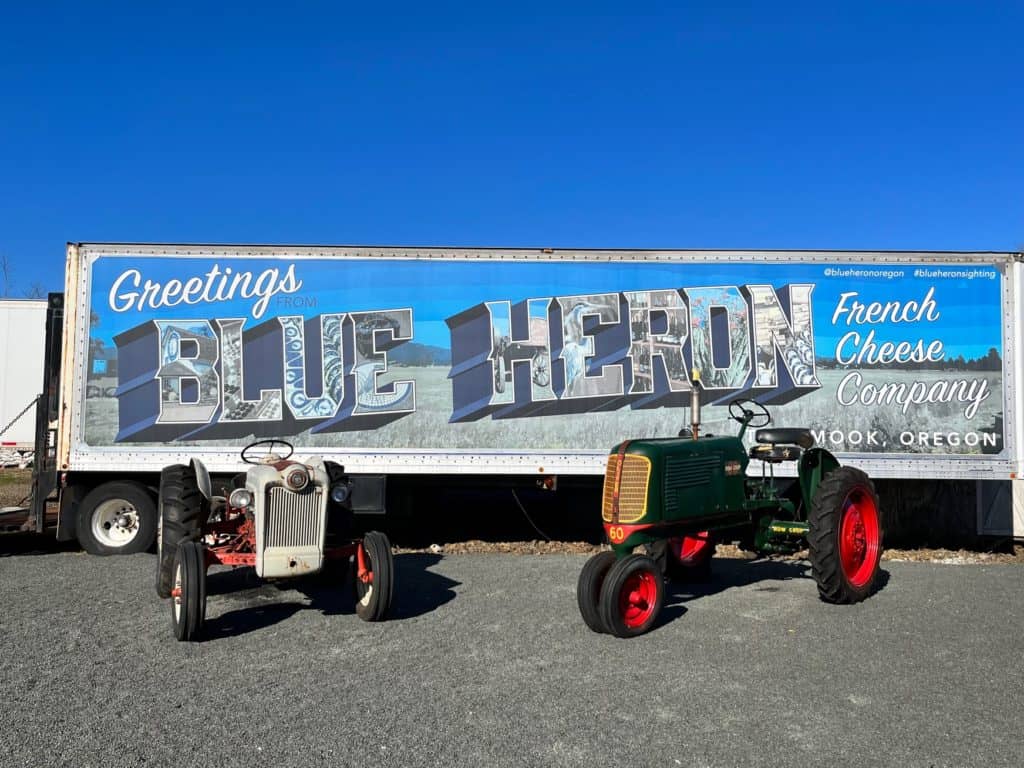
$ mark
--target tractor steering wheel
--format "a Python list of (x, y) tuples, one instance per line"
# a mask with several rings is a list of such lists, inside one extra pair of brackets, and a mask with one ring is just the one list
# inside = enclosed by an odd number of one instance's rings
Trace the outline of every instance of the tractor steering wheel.
[[(242, 461), (248, 464), (259, 465), (272, 462), (268, 462), (267, 459), (273, 456), (275, 461), (287, 459), (294, 453), (294, 447), (287, 441), (280, 439), (265, 439), (251, 443), (243, 448), (241, 452), (241, 457)], [(267, 446), (266, 453), (258, 458), (253, 455), (253, 449), (261, 446)], [(284, 456), (276, 454), (272, 451), (275, 445), (280, 445), (287, 448), (287, 452)]]
[(771, 421), (771, 417), (766, 407), (753, 399), (745, 398), (731, 401), (728, 410), (730, 417), (741, 424), (755, 428), (767, 426)]

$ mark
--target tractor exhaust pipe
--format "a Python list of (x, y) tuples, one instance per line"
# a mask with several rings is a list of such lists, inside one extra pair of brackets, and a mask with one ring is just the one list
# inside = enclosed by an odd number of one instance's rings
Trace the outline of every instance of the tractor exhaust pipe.
[(701, 420), (701, 395), (698, 387), (700, 380), (700, 375), (698, 369), (692, 369), (692, 376), (691, 405), (691, 428), (692, 438), (695, 440), (699, 438), (699, 431)]

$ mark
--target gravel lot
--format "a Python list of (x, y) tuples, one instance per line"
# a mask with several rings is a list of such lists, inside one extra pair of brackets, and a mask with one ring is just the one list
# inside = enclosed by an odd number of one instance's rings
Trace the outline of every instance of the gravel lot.
[(32, 554), (40, 539), (0, 538), (0, 752), (5, 766), (265, 765), (384, 766), (705, 766), (794, 765), (1019, 766), (1024, 760), (1024, 682), (1021, 665), (1024, 594), (1020, 566), (888, 563), (882, 591), (858, 607), (822, 605), (802, 563), (716, 560), (716, 579), (692, 593), (672, 588), (662, 626), (638, 640), (618, 640), (586, 631), (575, 608), (574, 584), (585, 559), (582, 555), (398, 555), (395, 619), (375, 626), (356, 619), (346, 590), (311, 581), (298, 589), (256, 584), (243, 570), (211, 575), (207, 641), (189, 646), (173, 641), (166, 604), (154, 596), (152, 554), (103, 559), (53, 547)]

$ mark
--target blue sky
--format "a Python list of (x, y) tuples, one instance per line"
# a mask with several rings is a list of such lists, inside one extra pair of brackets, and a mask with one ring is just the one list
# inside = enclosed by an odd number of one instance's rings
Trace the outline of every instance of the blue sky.
[(1019, 56), (1024, 5), (1017, 3), (546, 3), (288, 4), (255, 4), (4, 3), (0, 39), (0, 252), (12, 265), (7, 290), (61, 289), (65, 240), (621, 247), (943, 249), (1016, 250), (1023, 246), (1024, 87)]

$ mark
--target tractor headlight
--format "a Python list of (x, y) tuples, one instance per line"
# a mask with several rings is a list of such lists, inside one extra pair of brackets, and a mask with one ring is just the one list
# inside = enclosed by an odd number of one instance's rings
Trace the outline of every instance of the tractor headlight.
[(305, 488), (309, 481), (309, 475), (305, 467), (301, 466), (293, 466), (287, 470), (284, 476), (285, 483), (290, 490), (296, 492), (300, 491)]
[(350, 490), (347, 484), (338, 484), (333, 486), (330, 491), (330, 497), (333, 502), (338, 504), (342, 504), (350, 497)]
[(239, 488), (233, 490), (230, 495), (228, 501), (230, 506), (235, 509), (246, 509), (252, 505), (253, 501), (253, 496), (252, 492), (245, 488)]

